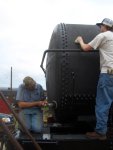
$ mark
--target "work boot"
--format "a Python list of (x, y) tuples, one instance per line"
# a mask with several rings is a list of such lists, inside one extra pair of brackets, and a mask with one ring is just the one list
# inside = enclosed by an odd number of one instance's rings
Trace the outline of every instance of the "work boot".
[(87, 132), (86, 135), (87, 138), (92, 139), (105, 140), (107, 139), (107, 136), (105, 135), (100, 134), (96, 132)]

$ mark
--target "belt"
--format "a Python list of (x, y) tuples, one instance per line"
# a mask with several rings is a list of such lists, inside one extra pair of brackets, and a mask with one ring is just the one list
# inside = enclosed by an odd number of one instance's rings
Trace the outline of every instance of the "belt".
[(109, 68), (108, 70), (107, 68), (107, 73), (109, 74), (113, 74), (113, 69)]

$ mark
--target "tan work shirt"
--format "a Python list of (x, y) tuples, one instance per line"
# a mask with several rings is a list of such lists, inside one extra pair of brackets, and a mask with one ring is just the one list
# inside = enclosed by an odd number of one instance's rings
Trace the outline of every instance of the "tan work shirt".
[(113, 70), (113, 32), (109, 31), (107, 31), (102, 33), (101, 33), (96, 36), (92, 41), (88, 43), (91, 47), (95, 49), (99, 49), (100, 55), (100, 69), (101, 73), (107, 73), (107, 69), (112, 68)]

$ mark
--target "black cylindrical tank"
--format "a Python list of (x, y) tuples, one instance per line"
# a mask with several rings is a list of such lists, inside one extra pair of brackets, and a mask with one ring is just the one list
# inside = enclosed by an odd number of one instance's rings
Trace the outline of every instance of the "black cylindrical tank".
[(58, 24), (54, 30), (52, 35), (51, 38), (49, 46), (49, 50), (53, 50), (53, 52), (48, 52), (46, 66), (46, 82), (48, 98), (49, 102), (53, 102), (54, 100), (57, 104), (57, 108), (55, 110), (55, 116), (58, 122), (72, 122), (76, 120), (78, 120), (84, 116), (90, 116), (94, 115), (95, 100), (96, 92), (96, 88), (98, 80), (99, 72), (99, 55), (98, 50), (96, 50), (89, 52), (85, 52), (81, 50), (79, 44), (75, 44), (75, 38), (79, 35), (83, 37), (84, 41), (87, 43), (93, 39), (99, 32), (98, 26), (94, 25), (90, 25), (70, 24)]

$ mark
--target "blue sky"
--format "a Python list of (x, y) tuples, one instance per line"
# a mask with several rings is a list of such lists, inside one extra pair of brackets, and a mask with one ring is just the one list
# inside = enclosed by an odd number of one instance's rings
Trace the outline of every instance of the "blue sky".
[(31, 76), (46, 89), (45, 81), (45, 77), (43, 72), (40, 67), (42, 57), (44, 50), (48, 49), (48, 47), (51, 35), (56, 25), (60, 23), (81, 24), (94, 24), (98, 22), (102, 21), (103, 18), (108, 18), (113, 19), (113, 1), (111, 0), (78, 0), (80, 1), (72, 0), (16, 0), (0, 0), (0, 87), (10, 87), (10, 70), (12, 65), (13, 73), (13, 87), (18, 87), (21, 82), (25, 76)]

